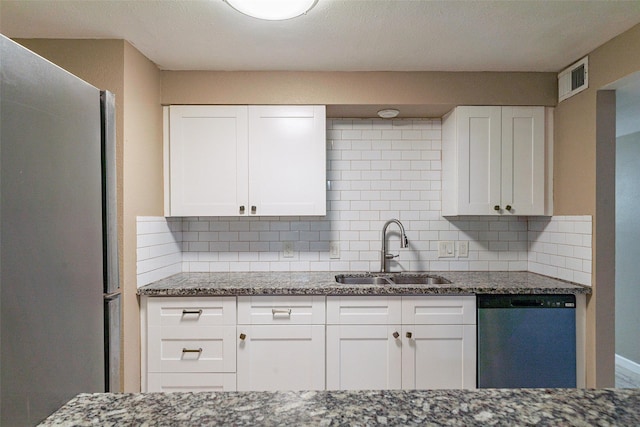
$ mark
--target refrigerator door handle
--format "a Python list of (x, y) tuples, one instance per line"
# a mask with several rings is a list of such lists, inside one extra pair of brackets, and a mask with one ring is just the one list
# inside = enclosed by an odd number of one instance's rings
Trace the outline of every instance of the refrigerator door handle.
[(103, 297), (105, 301), (111, 301), (117, 299), (121, 294), (120, 290), (115, 292), (109, 293), (105, 293)]

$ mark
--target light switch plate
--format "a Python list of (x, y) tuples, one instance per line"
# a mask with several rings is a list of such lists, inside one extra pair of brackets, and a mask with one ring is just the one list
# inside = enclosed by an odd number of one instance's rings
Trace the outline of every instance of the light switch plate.
[(438, 244), (438, 257), (441, 258), (455, 257), (455, 250), (454, 241), (439, 241)]
[(283, 244), (283, 257), (286, 258), (293, 258), (294, 256), (294, 245), (292, 241), (285, 241)]
[(465, 258), (469, 256), (469, 242), (467, 241), (459, 241), (458, 244), (458, 257), (463, 258)]
[(332, 241), (334, 242), (330, 242), (329, 258), (332, 259), (339, 259), (340, 257), (340, 243), (336, 241)]

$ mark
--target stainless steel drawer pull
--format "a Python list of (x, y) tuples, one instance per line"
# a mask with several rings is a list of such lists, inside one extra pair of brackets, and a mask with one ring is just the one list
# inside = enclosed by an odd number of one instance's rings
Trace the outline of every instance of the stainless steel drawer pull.
[(202, 353), (203, 349), (201, 348), (195, 349), (191, 349), (183, 348), (182, 351), (182, 353)]
[(272, 309), (272, 315), (275, 316), (291, 316), (291, 309)]
[(201, 315), (203, 311), (202, 309), (196, 310), (189, 310), (183, 309), (182, 314), (185, 315), (193, 314), (197, 315)]

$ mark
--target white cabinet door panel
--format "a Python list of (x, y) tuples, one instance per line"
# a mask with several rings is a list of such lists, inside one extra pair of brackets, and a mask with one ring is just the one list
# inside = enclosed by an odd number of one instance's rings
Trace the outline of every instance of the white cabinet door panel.
[(513, 207), (511, 213), (519, 215), (537, 215), (544, 214), (539, 208), (545, 204), (545, 165), (545, 122), (544, 109), (540, 107), (502, 107), (502, 174), (503, 178), (501, 199), (504, 206), (509, 205)]
[[(475, 325), (404, 325), (402, 333), (403, 341), (402, 366), (402, 389), (471, 389), (476, 388), (476, 348)], [(406, 336), (408, 332), (412, 334), (410, 340)]]
[(459, 116), (459, 122), (458, 135), (460, 139), (459, 160), (460, 183), (459, 194), (459, 214), (465, 214), (483, 213), (491, 214), (495, 205), (500, 205), (500, 175), (501, 125), (501, 107), (460, 107), (458, 112)]
[(149, 298), (147, 306), (149, 326), (182, 326), (186, 328), (196, 326), (235, 325), (236, 321), (236, 297), (201, 297), (197, 298), (191, 297), (159, 297), (157, 298)]
[(148, 364), (147, 368), (149, 372), (235, 372), (236, 365), (235, 326), (192, 327), (186, 328), (179, 326), (148, 326)]
[(303, 215), (326, 215), (326, 141), (325, 106), (249, 106), (249, 196), (252, 211), (256, 206), (255, 214), (288, 216)]
[(385, 324), (400, 324), (401, 320), (401, 296), (327, 296), (327, 324), (353, 324), (362, 325)]
[(244, 339), (238, 338), (237, 363), (237, 387), (239, 391), (310, 390), (323, 390), (325, 386), (325, 366), (324, 362), (325, 346), (325, 330), (323, 325), (289, 325), (285, 326), (255, 325), (239, 325), (237, 329), (237, 335), (244, 334)]
[(476, 309), (475, 296), (453, 296), (439, 295), (437, 296), (419, 296), (403, 297), (402, 302), (402, 324), (422, 324), (439, 325), (476, 324)]
[(269, 324), (276, 325), (299, 324), (318, 324), (323, 325), (325, 322), (325, 296), (238, 296), (238, 324)]
[(400, 325), (327, 325), (327, 352), (326, 356), (327, 370), (327, 389), (334, 390), (391, 389), (399, 389), (401, 385), (402, 342), (399, 336), (395, 338), (394, 333), (400, 334), (401, 330)]
[(148, 383), (147, 392), (201, 392), (224, 391), (236, 391), (236, 373), (150, 373), (148, 377)]
[(170, 106), (170, 154), (170, 216), (234, 216), (240, 214), (240, 206), (246, 206), (248, 202), (248, 166), (246, 161), (248, 154), (247, 108), (228, 106)]

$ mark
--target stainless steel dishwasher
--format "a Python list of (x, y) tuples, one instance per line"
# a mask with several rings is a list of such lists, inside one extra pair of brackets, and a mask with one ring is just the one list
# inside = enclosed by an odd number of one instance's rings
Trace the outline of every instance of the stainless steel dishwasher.
[(478, 388), (539, 388), (576, 387), (576, 340), (575, 295), (477, 295), (477, 364)]

